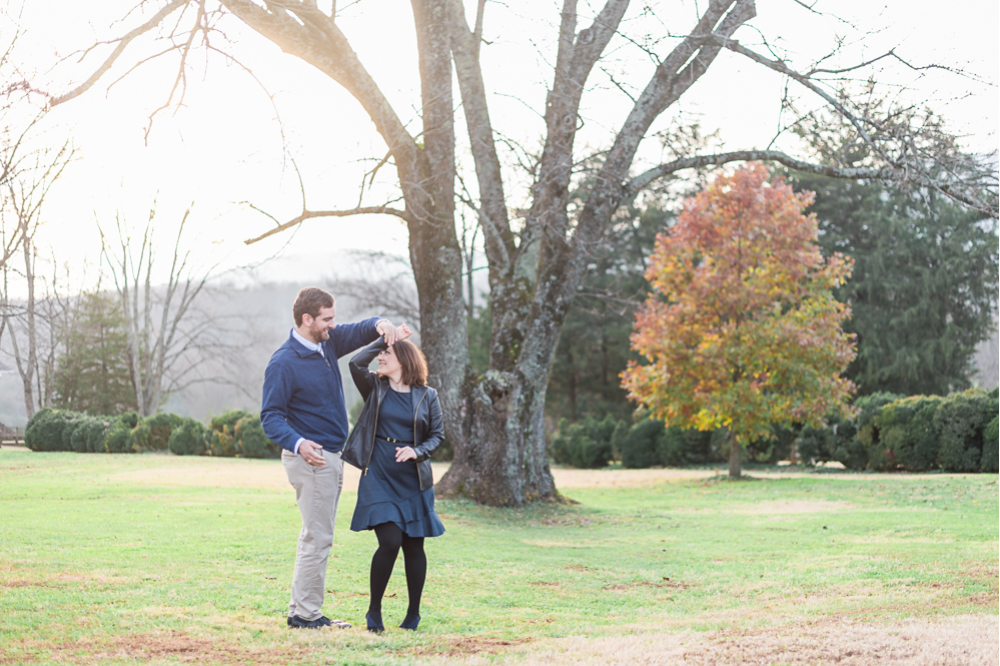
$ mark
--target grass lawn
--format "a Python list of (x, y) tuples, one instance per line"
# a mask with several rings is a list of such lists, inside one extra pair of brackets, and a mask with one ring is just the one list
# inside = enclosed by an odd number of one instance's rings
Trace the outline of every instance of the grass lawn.
[[(749, 470), (756, 479), (735, 483), (711, 477), (712, 471), (572, 471), (560, 476), (562, 492), (580, 503), (507, 510), (486, 508), (462, 501), (437, 502), (448, 533), (427, 543), (429, 566), (420, 631), (369, 635), (363, 628), (374, 534), (348, 531), (355, 496), (350, 478), (345, 484), (328, 575), (325, 614), (355, 623), (352, 630), (290, 631), (284, 625), (300, 516), (279, 462), (147, 455), (87, 455), (0, 449), (0, 664), (93, 663), (324, 664), (511, 663), (749, 663), (797, 663), (793, 648), (851, 631), (882, 639), (927, 635), (926, 627), (949, 627), (966, 642), (991, 641), (995, 658), (998, 599), (998, 493), (997, 475), (891, 475)], [(387, 626), (402, 619), (407, 601), (401, 561), (382, 605)], [(726, 662), (726, 653), (755, 641), (771, 650)], [(679, 659), (667, 661), (663, 646), (670, 642)]]

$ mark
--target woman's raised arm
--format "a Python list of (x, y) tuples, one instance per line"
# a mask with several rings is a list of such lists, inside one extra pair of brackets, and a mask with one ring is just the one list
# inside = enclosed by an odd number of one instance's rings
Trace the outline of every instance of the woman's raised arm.
[(380, 353), (388, 348), (384, 338), (380, 338), (364, 348), (351, 358), (349, 365), (352, 378), (363, 399), (367, 400), (377, 380), (377, 375), (369, 370), (368, 366)]

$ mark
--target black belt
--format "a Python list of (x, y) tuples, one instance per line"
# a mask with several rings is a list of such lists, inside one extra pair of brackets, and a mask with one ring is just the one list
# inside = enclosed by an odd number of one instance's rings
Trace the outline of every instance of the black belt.
[(405, 441), (396, 439), (389, 437), (377, 436), (376, 437), (383, 440), (391, 443), (395, 443), (409, 445), (413, 445), (413, 441)]

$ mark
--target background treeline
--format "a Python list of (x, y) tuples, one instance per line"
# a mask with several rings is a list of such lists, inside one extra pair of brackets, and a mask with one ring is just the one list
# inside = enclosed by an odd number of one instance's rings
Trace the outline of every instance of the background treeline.
[[(853, 276), (834, 292), (838, 299), (851, 305), (852, 315), (844, 327), (857, 336), (858, 357), (844, 374), (857, 385), (859, 397), (885, 391), (905, 395), (928, 394), (944, 395), (976, 386), (991, 388), (997, 386), (997, 355), (974, 362), (979, 344), (996, 336), (998, 266), (996, 221), (983, 218), (930, 193), (918, 191), (904, 192), (867, 181), (849, 181), (792, 173), (785, 174), (795, 189), (815, 192), (815, 203), (806, 211), (817, 214), (820, 246), (825, 257), (838, 252), (854, 258)], [(588, 275), (562, 330), (547, 395), (547, 412), (553, 431), (562, 418), (574, 423), (590, 416), (630, 420), (635, 405), (627, 400), (618, 375), (635, 356), (629, 346), (635, 310), (649, 293), (644, 273), (657, 234), (672, 225), (674, 214), (653, 201), (642, 207), (634, 205), (623, 215), (606, 243), (593, 249)], [(484, 368), (489, 322), (485, 313), (470, 323), (470, 346), (481, 347)]]
[[(856, 414), (851, 418), (830, 417), (825, 428), (776, 428), (773, 438), (749, 443), (747, 450), (749, 460), (771, 464), (788, 459), (808, 465), (836, 461), (851, 469), (968, 472), (997, 472), (999, 455), (998, 390), (971, 389), (946, 396), (904, 396), (881, 392), (855, 399)], [(591, 416), (576, 424), (564, 419), (549, 449), (553, 462), (585, 468), (601, 468), (618, 459), (625, 468), (646, 468), (654, 466), (681, 466), (722, 462), (728, 459), (727, 432), (723, 429), (707, 432), (671, 427), (638, 411), (632, 424), (609, 415), (600, 421)]]
[(160, 413), (143, 419), (134, 411), (118, 416), (92, 416), (74, 411), (51, 408), (45, 408), (37, 413), (29, 422), (25, 432), (25, 445), (33, 451), (71, 451), (81, 453), (139, 453), (165, 450), (178, 455), (205, 455), (252, 458), (274, 458), (280, 456), (281, 448), (266, 437), (261, 425), (259, 415), (241, 410), (232, 410), (211, 419), (207, 426), (200, 421), (170, 413)]
[[(975, 385), (995, 388), (997, 356), (981, 359), (979, 369), (973, 359), (982, 343), (995, 337), (998, 269), (996, 224), (927, 192), (894, 190), (872, 182), (839, 180), (789, 173), (794, 189), (816, 192), (812, 211), (819, 221), (819, 243), (825, 257), (837, 252), (853, 257), (855, 264), (851, 278), (835, 292), (839, 300), (850, 303), (853, 315), (844, 327), (857, 336), (858, 356), (844, 374), (857, 385), (859, 415), (848, 422), (831, 421), (828, 430), (803, 432), (775, 428), (774, 439), (749, 444), (746, 454), (751, 461), (774, 462), (788, 458), (796, 447), (805, 461), (837, 460), (854, 469), (944, 469), (970, 471), (989, 468), (971, 450), (982, 450), (983, 425), (974, 419), (945, 416), (980, 393), (960, 393)], [(635, 309), (649, 291), (643, 273), (657, 233), (672, 224), (673, 213), (655, 206), (629, 209), (609, 243), (594, 249), (589, 274), (563, 329), (548, 391), (547, 412), (555, 434), (549, 450), (555, 463), (598, 468), (614, 457), (628, 467), (677, 466), (725, 461), (725, 432), (707, 433), (670, 428), (637, 412), (620, 385), (619, 374), (635, 356), (628, 343)], [(875, 404), (889, 403), (908, 395), (917, 395), (892, 413), (905, 420), (918, 403), (924, 419), (942, 403), (940, 423), (964, 422), (974, 444), (963, 448), (964, 463), (956, 460), (956, 430), (934, 425), (932, 432), (948, 441), (910, 445), (916, 425), (905, 429), (869, 415)], [(887, 445), (880, 437), (883, 421), (891, 429)], [(470, 339), (475, 345), (477, 329), (470, 325)]]

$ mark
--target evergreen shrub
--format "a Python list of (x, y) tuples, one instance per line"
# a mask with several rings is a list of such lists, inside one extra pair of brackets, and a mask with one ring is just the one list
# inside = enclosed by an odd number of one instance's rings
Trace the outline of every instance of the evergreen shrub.
[(150, 432), (148, 440), (148, 450), (159, 451), (164, 451), (168, 449), (168, 444), (172, 429), (180, 425), (182, 417), (172, 413), (161, 412), (142, 420), (148, 425)]
[(108, 453), (134, 453), (130, 446), (130, 438), (131, 432), (135, 425), (135, 420), (128, 419), (129, 413), (112, 422), (105, 434), (102, 451)]
[(212, 418), (209, 423), (210, 432), (207, 441), (209, 455), (223, 457), (236, 457), (239, 452), (235, 432), (236, 424), (243, 418), (252, 414), (244, 410), (234, 409)]
[(103, 452), (104, 437), (112, 421), (101, 417), (83, 417), (80, 421), (78, 426), (74, 429), (71, 439), (72, 450), (81, 453)]
[(83, 426), (90, 417), (84, 414), (77, 412), (69, 412), (69, 415), (62, 430), (60, 448), (53, 450), (66, 451), (72, 451), (82, 453), (86, 453), (86, 439), (81, 437), (77, 439), (77, 446), (80, 448), (74, 448), (73, 437), (79, 427)]
[(1000, 419), (995, 415), (992, 420), (984, 427), (981, 466), (981, 471), (991, 473), (997, 473), (1000, 465)]
[(247, 414), (237, 421), (233, 430), (236, 442), (237, 456), (245, 458), (272, 458), (280, 455), (281, 447), (267, 438), (262, 427), (259, 415)]
[(872, 468), (887, 470), (899, 467), (909, 471), (926, 471), (936, 468), (939, 448), (939, 438), (934, 422), (934, 415), (942, 400), (939, 396), (911, 396), (884, 405), (874, 419), (883, 448), (883, 455), (877, 460), (883, 464), (877, 467), (873, 464)]
[(620, 434), (624, 431), (618, 427), (619, 422), (608, 414), (603, 421), (598, 421), (593, 417), (588, 417), (581, 423), (569, 423), (565, 418), (560, 421), (559, 434), (552, 443), (551, 452), (555, 462), (581, 468), (597, 468), (606, 467), (612, 460), (616, 442), (613, 441), (616, 431)]
[(661, 464), (660, 460), (661, 440), (666, 437), (666, 426), (662, 421), (651, 419), (648, 415), (639, 419), (629, 430), (620, 445), (621, 458), (622, 466), (626, 468), (639, 469)]
[(854, 406), (858, 411), (852, 422), (856, 432), (855, 436), (839, 438), (834, 454), (834, 459), (850, 469), (860, 470), (868, 467), (879, 468), (886, 465), (884, 452), (885, 450), (880, 441), (879, 432), (875, 419), (881, 410), (882, 406), (902, 398), (900, 395), (886, 392), (877, 392), (866, 396), (862, 396), (855, 400)]
[(129, 432), (128, 446), (133, 452), (140, 453), (152, 451), (152, 429), (144, 418)]
[(72, 417), (74, 413), (67, 410), (62, 410), (51, 408), (44, 408), (36, 413), (26, 426), (25, 435), (25, 445), (33, 451), (55, 451), (62, 450), (62, 432), (68, 422)]
[(942, 399), (934, 415), (934, 422), (940, 441), (938, 461), (942, 469), (953, 472), (979, 472), (982, 465), (983, 431), (991, 416), (996, 414), (996, 400), (992, 395), (981, 389), (970, 389), (960, 393), (954, 393)]
[(207, 440), (208, 447), (207, 454), (219, 457), (236, 457), (237, 452), (235, 436), (231, 428), (227, 424), (220, 430), (209, 429)]
[(788, 459), (799, 435), (800, 427), (771, 426), (772, 437), (751, 441), (746, 448), (749, 459), (759, 463), (775, 464), (779, 461)]
[(245, 410), (235, 409), (223, 413), (210, 419), (209, 428), (214, 431), (224, 432), (227, 427), (231, 433), (233, 432), (238, 421), (242, 418), (253, 415)]
[(198, 420), (190, 418), (181, 418), (179, 423), (171, 432), (168, 443), (168, 447), (171, 453), (178, 455), (201, 455), (206, 452), (210, 430)]

